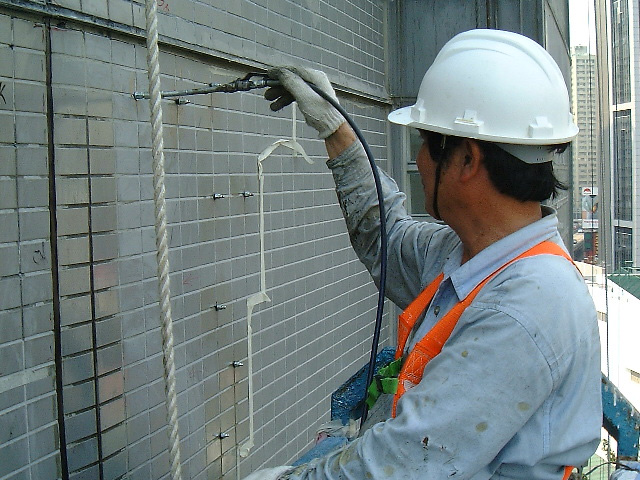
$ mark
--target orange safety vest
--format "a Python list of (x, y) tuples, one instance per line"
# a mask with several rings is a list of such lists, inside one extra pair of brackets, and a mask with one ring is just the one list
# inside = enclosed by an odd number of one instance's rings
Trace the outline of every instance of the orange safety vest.
[[(420, 382), (427, 363), (440, 353), (445, 343), (450, 336), (464, 310), (469, 306), (486, 283), (508, 266), (521, 259), (537, 255), (548, 254), (562, 256), (573, 262), (567, 253), (558, 245), (550, 241), (543, 241), (500, 267), (488, 276), (480, 283), (463, 299), (458, 303), (442, 318), (431, 329), (414, 347), (405, 360), (398, 377), (398, 386), (393, 400), (392, 417), (396, 417), (396, 408), (399, 398), (408, 390)], [(435, 295), (444, 277), (441, 272), (399, 316), (398, 329), (398, 344), (395, 355), (396, 360), (401, 358), (408, 338), (417, 320), (426, 309)], [(573, 467), (567, 466), (564, 471), (563, 480), (568, 479)]]

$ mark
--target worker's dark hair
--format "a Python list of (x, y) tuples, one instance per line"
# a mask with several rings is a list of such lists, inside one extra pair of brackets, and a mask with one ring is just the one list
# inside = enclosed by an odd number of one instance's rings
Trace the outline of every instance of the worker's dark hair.
[[(569, 188), (555, 177), (552, 161), (536, 164), (528, 164), (510, 154), (493, 143), (484, 141), (476, 140), (483, 150), (485, 167), (494, 186), (502, 193), (521, 201), (537, 201), (541, 202), (556, 197), (560, 190), (566, 190)], [(421, 135), (427, 142), (432, 159), (437, 163), (447, 164), (452, 152), (465, 140), (461, 137), (447, 136), (433, 132), (421, 130)], [(548, 146), (548, 148), (555, 153), (563, 153), (570, 143)]]

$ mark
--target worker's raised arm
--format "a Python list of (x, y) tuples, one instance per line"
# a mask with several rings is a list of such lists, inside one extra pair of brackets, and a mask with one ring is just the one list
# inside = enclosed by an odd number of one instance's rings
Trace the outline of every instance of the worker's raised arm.
[(329, 158), (329, 159), (333, 159), (337, 157), (356, 141), (356, 136), (350, 126), (345, 122), (332, 134), (325, 139), (325, 144)]
[[(416, 297), (422, 288), (440, 273), (449, 252), (459, 241), (451, 229), (438, 225), (415, 221), (408, 215), (404, 206), (405, 196), (398, 188), (396, 182), (383, 171), (378, 169), (384, 199), (388, 240), (387, 297), (403, 309)], [(380, 213), (375, 185), (370, 166), (360, 142), (355, 142), (335, 158), (330, 159), (327, 163), (333, 174), (339, 201), (354, 250), (377, 283), (380, 277)]]
[[(296, 101), (308, 124), (317, 130), (320, 138), (324, 139), (329, 157), (328, 166), (332, 169), (339, 201), (344, 215), (354, 250), (377, 284), (380, 277), (380, 222), (377, 193), (370, 165), (363, 149), (352, 130), (338, 111), (310, 88), (307, 82), (312, 83), (335, 99), (335, 93), (325, 74), (315, 70), (291, 67), (280, 67), (270, 71), (269, 75), (280, 82), (281, 86), (269, 88), (264, 97), (272, 101), (271, 110), (278, 110)], [(384, 199), (389, 246), (387, 296), (401, 307), (405, 307), (419, 293), (420, 289), (441, 271), (443, 257), (459, 241), (450, 229), (412, 220), (404, 208), (405, 196), (398, 188), (394, 180), (379, 169)]]

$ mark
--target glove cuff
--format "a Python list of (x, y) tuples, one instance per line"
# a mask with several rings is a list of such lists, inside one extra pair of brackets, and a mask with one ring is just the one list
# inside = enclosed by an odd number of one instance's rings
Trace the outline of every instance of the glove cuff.
[(292, 466), (279, 466), (270, 468), (262, 469), (255, 471), (243, 480), (279, 480), (288, 478), (289, 474), (293, 472), (297, 468)]
[(324, 112), (319, 120), (318, 124), (322, 125), (323, 128), (318, 130), (319, 131), (318, 138), (325, 139), (335, 132), (346, 121), (344, 118), (335, 108), (331, 107)]
[(281, 466), (283, 467), (278, 467), (275, 469), (278, 476), (275, 478), (278, 480), (285, 480), (289, 479), (290, 474), (294, 472), (296, 469), (296, 467), (290, 466)]

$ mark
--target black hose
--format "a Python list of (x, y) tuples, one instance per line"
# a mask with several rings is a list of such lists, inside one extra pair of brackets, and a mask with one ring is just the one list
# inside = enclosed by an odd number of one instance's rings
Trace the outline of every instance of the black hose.
[[(382, 188), (378, 170), (371, 150), (362, 133), (351, 117), (337, 101), (315, 85), (307, 82), (310, 87), (319, 95), (333, 106), (343, 116), (354, 132), (364, 149), (369, 162), (374, 179), (378, 200), (380, 220), (380, 266), (379, 291), (374, 332), (363, 400), (363, 412), (361, 418), (361, 427), (364, 423), (368, 414), (368, 409), (366, 401), (368, 388), (373, 380), (383, 317), (386, 286), (387, 262), (387, 241), (386, 216)], [(263, 74), (250, 73), (241, 80), (248, 81), (254, 77), (260, 77), (259, 81), (253, 83), (246, 89), (281, 86), (278, 80), (270, 79)]]
[(308, 84), (312, 89), (339, 111), (353, 130), (363, 147), (369, 161), (374, 179), (378, 199), (380, 219), (380, 266), (379, 291), (375, 325), (370, 357), (368, 366), (367, 377), (363, 402), (363, 411), (361, 419), (361, 427), (364, 423), (368, 414), (368, 410), (366, 400), (368, 387), (373, 381), (375, 367), (383, 316), (386, 285), (387, 259), (387, 245), (388, 243), (386, 225), (386, 216), (382, 188), (378, 170), (372, 153), (369, 146), (360, 130), (353, 120), (338, 102), (313, 84)]
[[(368, 412), (366, 401), (367, 389), (373, 380), (383, 315), (386, 285), (387, 261), (387, 242), (386, 217), (383, 194), (378, 170), (371, 150), (362, 133), (351, 117), (338, 102), (312, 83), (307, 83), (315, 92), (332, 105), (342, 115), (353, 130), (363, 147), (368, 159), (374, 179), (378, 200), (380, 219), (380, 266), (379, 291), (374, 332), (363, 401), (363, 413), (361, 419), (361, 426), (366, 419)], [(163, 98), (185, 95), (191, 95), (220, 92), (227, 93), (232, 93), (240, 91), (247, 91), (259, 88), (280, 86), (280, 82), (269, 78), (264, 73), (252, 73), (227, 84), (212, 84), (208, 87), (186, 91), (162, 92)], [(148, 94), (136, 93), (132, 95), (137, 99), (148, 98)]]

